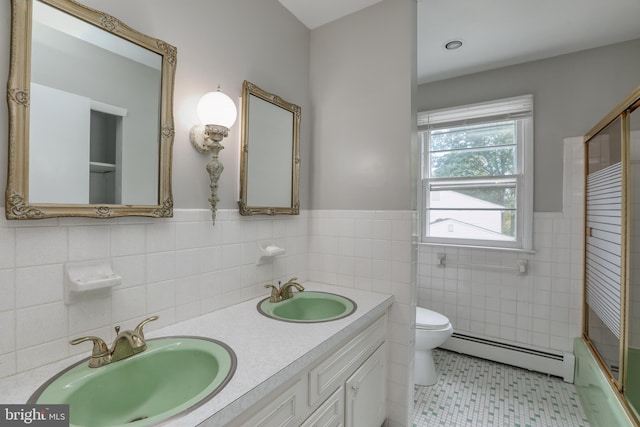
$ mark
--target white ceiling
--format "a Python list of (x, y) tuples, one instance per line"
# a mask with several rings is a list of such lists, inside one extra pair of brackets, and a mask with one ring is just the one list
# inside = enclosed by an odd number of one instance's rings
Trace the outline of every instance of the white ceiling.
[(314, 29), (325, 24), (382, 1), (383, 0), (278, 0), (284, 6), (304, 24), (310, 29)]
[[(514, 64), (555, 56), (633, 39), (640, 38), (640, 0), (472, 0), (418, 0), (418, 83), (424, 83)], [(278, 0), (309, 28), (313, 29), (376, 3), (382, 0)], [(445, 43), (454, 39), (462, 40), (464, 44), (460, 49), (449, 51), (443, 48)]]

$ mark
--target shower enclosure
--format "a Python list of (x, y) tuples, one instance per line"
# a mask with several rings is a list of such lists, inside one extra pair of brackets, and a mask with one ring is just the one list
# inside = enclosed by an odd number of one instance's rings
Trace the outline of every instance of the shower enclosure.
[(616, 391), (618, 396), (632, 418), (640, 425), (640, 307), (640, 110), (640, 86), (585, 136), (585, 217), (586, 221), (584, 265), (584, 308), (583, 337)]

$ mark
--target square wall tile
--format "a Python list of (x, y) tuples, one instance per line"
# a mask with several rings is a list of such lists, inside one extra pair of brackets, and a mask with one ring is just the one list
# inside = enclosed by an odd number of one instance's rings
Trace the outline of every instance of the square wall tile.
[(225, 269), (227, 268), (238, 267), (242, 265), (242, 244), (227, 244), (222, 247), (222, 263), (221, 268)]
[(62, 301), (63, 297), (63, 278), (64, 276), (62, 264), (52, 264), (48, 265), (19, 268), (15, 269), (15, 275), (16, 291), (15, 295), (17, 308), (21, 308), (49, 303)]
[(61, 302), (26, 308), (16, 310), (16, 348), (19, 350), (67, 337), (68, 335), (68, 320), (67, 307)]
[(146, 225), (146, 249), (147, 253), (161, 252), (174, 250), (176, 245), (176, 230), (175, 223), (171, 222), (161, 222)]
[(411, 241), (412, 231), (412, 222), (408, 220), (393, 220), (392, 223), (392, 240), (399, 241)]
[(167, 281), (150, 284), (147, 287), (147, 311), (150, 313), (156, 313), (160, 311), (168, 309), (175, 306), (176, 295), (175, 284), (174, 280)]
[(15, 351), (16, 345), (16, 326), (15, 311), (11, 310), (11, 311), (0, 312), (0, 325), (3, 325), (0, 329), (0, 354), (6, 354)]
[(68, 238), (67, 229), (62, 227), (34, 227), (30, 228), (16, 228), (16, 267), (41, 265), (46, 264), (61, 263), (67, 260)]
[(201, 245), (202, 241), (200, 235), (200, 222), (178, 222), (176, 225), (176, 249), (186, 249), (195, 248)]
[(201, 289), (200, 282), (201, 280), (199, 276), (190, 276), (192, 277), (187, 277), (176, 279), (176, 305), (183, 305), (200, 301), (201, 297)]
[(222, 263), (222, 246), (211, 246), (200, 249), (200, 272), (205, 273), (212, 272), (221, 269)]
[(146, 283), (147, 267), (147, 260), (145, 255), (133, 255), (131, 256), (127, 256), (112, 258), (112, 268), (114, 273), (122, 277), (122, 284), (121, 284), (115, 288), (122, 288), (142, 285)]
[(367, 239), (372, 239), (374, 235), (373, 230), (373, 219), (359, 219), (355, 224), (355, 233), (354, 237), (358, 238)]
[(176, 321), (182, 321), (194, 318), (202, 314), (200, 307), (200, 301), (195, 301), (197, 302), (193, 302), (181, 305), (177, 305), (175, 309)]
[(15, 243), (16, 243), (15, 237), (16, 231), (14, 228), (10, 228), (0, 227), (0, 269), (11, 268), (15, 267), (16, 259)]
[[(20, 373), (64, 358), (69, 356), (67, 339), (63, 339), (61, 340), (56, 340), (17, 351), (17, 368)], [(91, 351), (91, 345), (85, 344), (87, 347), (87, 355), (90, 355)]]
[[(221, 221), (222, 240), (222, 244), (233, 244), (242, 242), (241, 222), (234, 220), (228, 221)], [(216, 222), (216, 226), (218, 225)]]
[(110, 254), (110, 230), (108, 226), (84, 226), (80, 227), (70, 227), (68, 231), (69, 247), (69, 253), (68, 260), (73, 261), (97, 259), (107, 258)]
[(172, 252), (161, 252), (148, 254), (146, 258), (147, 265), (146, 276), (147, 283), (152, 283), (165, 281), (174, 279), (176, 274), (176, 263), (175, 252), (171, 251)]
[(2, 269), (0, 272), (0, 312), (3, 311), (13, 309), (15, 308), (15, 269)]
[(176, 250), (175, 255), (175, 277), (184, 277), (197, 275), (200, 271), (200, 252), (198, 248), (193, 249)]
[(121, 289), (113, 289), (111, 296), (111, 309), (112, 323), (117, 324), (121, 323), (121, 322), (142, 317), (144, 314), (150, 312), (147, 310), (146, 291), (145, 285)]
[(377, 219), (373, 221), (373, 238), (380, 240), (392, 240), (392, 225), (390, 221)]
[(69, 330), (69, 336), (78, 335), (86, 333), (91, 330), (107, 327), (112, 324), (112, 314), (111, 293), (107, 290), (98, 290), (89, 292), (76, 296), (74, 303), (68, 306)]
[(0, 379), (14, 374), (17, 372), (16, 355), (16, 351), (3, 354), (2, 355), (0, 350)]
[(146, 227), (141, 224), (124, 225), (120, 224), (111, 226), (110, 242), (111, 246), (111, 256), (117, 257), (129, 255), (144, 254), (146, 247)]

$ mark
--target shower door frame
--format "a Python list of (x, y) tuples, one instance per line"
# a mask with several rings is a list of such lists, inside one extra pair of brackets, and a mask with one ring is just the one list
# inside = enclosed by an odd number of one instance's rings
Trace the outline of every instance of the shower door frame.
[[(637, 412), (640, 408), (634, 409), (625, 398), (624, 393), (626, 382), (626, 372), (628, 340), (629, 296), (629, 280), (630, 230), (629, 223), (631, 216), (629, 200), (630, 178), (629, 170), (630, 158), (630, 115), (635, 109), (640, 108), (640, 86), (631, 93), (584, 136), (584, 215), (585, 221), (584, 232), (583, 275), (582, 336), (592, 354), (597, 361), (615, 391), (618, 398), (636, 424), (640, 425)], [(614, 376), (608, 365), (601, 356), (596, 346), (589, 337), (589, 306), (587, 302), (587, 239), (589, 235), (589, 229), (586, 225), (587, 217), (587, 178), (589, 170), (589, 142), (602, 131), (615, 122), (620, 117), (621, 171), (621, 234), (620, 299), (620, 332), (618, 357), (619, 367), (617, 380)]]

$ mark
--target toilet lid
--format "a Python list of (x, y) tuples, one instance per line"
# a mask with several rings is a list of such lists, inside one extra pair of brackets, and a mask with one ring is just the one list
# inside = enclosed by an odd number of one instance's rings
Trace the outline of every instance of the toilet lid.
[(448, 318), (441, 314), (421, 307), (416, 307), (416, 327), (420, 329), (440, 329), (448, 326), (450, 322)]

